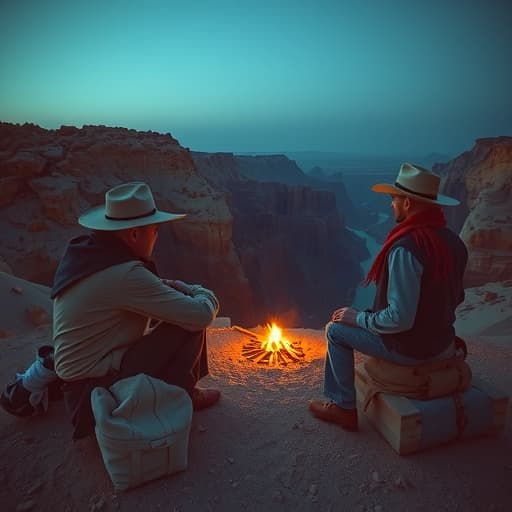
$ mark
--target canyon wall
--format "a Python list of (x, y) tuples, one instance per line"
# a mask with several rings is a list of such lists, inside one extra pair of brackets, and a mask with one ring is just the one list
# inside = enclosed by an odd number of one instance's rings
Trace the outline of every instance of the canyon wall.
[(443, 193), (460, 199), (461, 203), (458, 207), (445, 209), (450, 227), (459, 233), (469, 249), (469, 259), (465, 279), (467, 287), (478, 286), (488, 282), (503, 281), (512, 278), (512, 137), (478, 138), (473, 148), (447, 163), (434, 165), (433, 171), (443, 175)]
[(62, 127), (58, 130), (45, 130), (33, 125), (13, 125), (2, 123), (0, 127), (0, 257), (17, 276), (47, 285), (51, 284), (56, 266), (68, 240), (86, 231), (75, 222), (80, 213), (104, 201), (104, 193), (108, 188), (125, 181), (145, 181), (151, 186), (160, 209), (189, 214), (185, 219), (162, 226), (155, 256), (160, 273), (193, 282), (200, 282), (216, 290), (222, 299), (223, 313), (242, 319), (253, 306), (250, 286), (241, 269), (239, 259), (232, 242), (233, 219), (223, 194), (214, 190), (196, 170), (190, 155), (171, 135), (97, 126)]
[(46, 130), (34, 125), (17, 125), (0, 122), (0, 266), (21, 278), (51, 286), (56, 266), (69, 239), (87, 232), (75, 222), (82, 212), (104, 201), (104, 193), (108, 188), (125, 181), (145, 181), (152, 187), (159, 209), (188, 214), (187, 218), (163, 225), (154, 256), (161, 275), (202, 283), (216, 291), (221, 301), (221, 314), (232, 317), (234, 322), (251, 325), (268, 320), (271, 315), (281, 316), (290, 325), (320, 327), (327, 319), (332, 308), (348, 303), (356, 285), (360, 280), (357, 251), (345, 235), (333, 192), (315, 191), (308, 187), (254, 182), (240, 172), (240, 166), (232, 156), (222, 154), (199, 161), (171, 135), (100, 126), (64, 126), (57, 130)]
[[(304, 325), (321, 326), (326, 323), (330, 312), (335, 308), (351, 302), (356, 287), (362, 278), (358, 263), (368, 255), (362, 241), (346, 230), (333, 192), (325, 190), (315, 190), (308, 186), (291, 186), (284, 183), (278, 183), (279, 173), (275, 172), (282, 157), (255, 158), (255, 169), (248, 171), (252, 157), (244, 157), (242, 166), (239, 157), (228, 153), (192, 153), (197, 169), (215, 186), (221, 188), (226, 192), (229, 207), (233, 215), (233, 240), (259, 309), (256, 313), (259, 320), (275, 315), (290, 325)], [(247, 179), (247, 174), (253, 175), (262, 170), (264, 175), (273, 177), (273, 181)], [(266, 171), (262, 167), (265, 161), (271, 163), (271, 169)]]

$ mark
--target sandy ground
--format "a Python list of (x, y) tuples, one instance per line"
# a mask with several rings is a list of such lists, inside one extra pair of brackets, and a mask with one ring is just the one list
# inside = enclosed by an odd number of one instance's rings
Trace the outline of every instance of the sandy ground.
[[(308, 400), (321, 396), (325, 344), (322, 331), (295, 329), (284, 332), (289, 339), (300, 342), (305, 354), (304, 363), (283, 368), (262, 367), (242, 358), (244, 335), (227, 328), (209, 329), (208, 337), (211, 375), (202, 384), (218, 386), (223, 394), (220, 403), (212, 408), (194, 414), (189, 442), (189, 466), (186, 471), (127, 492), (115, 494), (94, 437), (73, 443), (63, 402), (54, 402), (46, 415), (27, 419), (12, 417), (0, 409), (0, 508), (6, 511), (240, 511), (278, 510), (283, 511), (507, 511), (512, 509), (512, 437), (510, 416), (504, 432), (499, 437), (482, 437), (438, 447), (404, 457), (398, 456), (372, 427), (364, 414), (360, 414), (360, 433), (349, 433), (311, 417), (307, 409)], [(22, 292), (4, 289), (3, 316), (16, 310), (16, 332), (12, 329), (0, 341), (0, 382), (2, 387), (32, 361), (37, 347), (48, 342), (51, 326), (40, 322), (16, 301), (41, 300), (27, 283), (9, 281), (9, 285), (25, 286)], [(512, 344), (489, 337), (485, 339), (468, 337), (469, 361), (475, 374), (506, 390), (512, 389)]]

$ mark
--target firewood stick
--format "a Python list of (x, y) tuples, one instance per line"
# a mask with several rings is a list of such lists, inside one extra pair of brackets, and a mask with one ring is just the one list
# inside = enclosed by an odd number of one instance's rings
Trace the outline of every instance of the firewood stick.
[(256, 357), (254, 360), (254, 362), (258, 363), (262, 363), (265, 361), (263, 361), (264, 359), (269, 357), (269, 353), (265, 351), (261, 354), (261, 356)]
[(284, 349), (283, 349), (286, 354), (290, 359), (294, 361), (298, 361), (300, 359), (294, 355), (291, 351), (286, 348)]
[(232, 326), (232, 329), (245, 334), (253, 338), (259, 339), (258, 335), (255, 333), (251, 331), (241, 327), (234, 325), (236, 326)]
[(260, 354), (261, 352), (262, 351), (258, 349), (256, 350), (257, 349), (253, 350), (243, 351), (242, 353), (245, 357), (256, 356)]
[(280, 352), (277, 353), (278, 357), (278, 362), (281, 362), (281, 364), (285, 365), (289, 364), (288, 363), (284, 354)]
[(304, 357), (304, 355), (302, 351), (299, 351), (295, 349), (292, 347), (285, 347), (285, 350), (296, 357)]

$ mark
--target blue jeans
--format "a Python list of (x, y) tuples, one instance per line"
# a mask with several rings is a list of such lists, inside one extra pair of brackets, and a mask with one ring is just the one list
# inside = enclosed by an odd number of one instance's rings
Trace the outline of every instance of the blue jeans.
[[(329, 322), (326, 326), (327, 349), (325, 365), (324, 388), (324, 395), (335, 402), (340, 407), (346, 409), (356, 409), (356, 394), (354, 384), (354, 349), (361, 353), (392, 362), (405, 365), (414, 365), (419, 362), (424, 363), (429, 361), (419, 361), (399, 354), (388, 349), (380, 336), (363, 329), (336, 322)], [(443, 359), (453, 356), (454, 347), (442, 353), (434, 359)]]

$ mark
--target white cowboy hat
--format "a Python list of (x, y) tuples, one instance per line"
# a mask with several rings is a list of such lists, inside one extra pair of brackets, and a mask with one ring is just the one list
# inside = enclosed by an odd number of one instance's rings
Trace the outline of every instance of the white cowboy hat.
[(152, 193), (148, 185), (143, 182), (133, 182), (119, 185), (107, 191), (105, 195), (105, 204), (96, 207), (88, 211), (79, 217), (78, 221), (80, 225), (93, 230), (113, 231), (153, 224), (168, 222), (185, 217), (187, 215), (164, 212), (157, 209)]
[(376, 184), (372, 186), (372, 191), (379, 193), (384, 193), (394, 195), (405, 195), (426, 202), (446, 206), (456, 206), (461, 202), (454, 198), (447, 196), (438, 193), (441, 179), (438, 175), (418, 165), (406, 162), (401, 165), (395, 184)]

